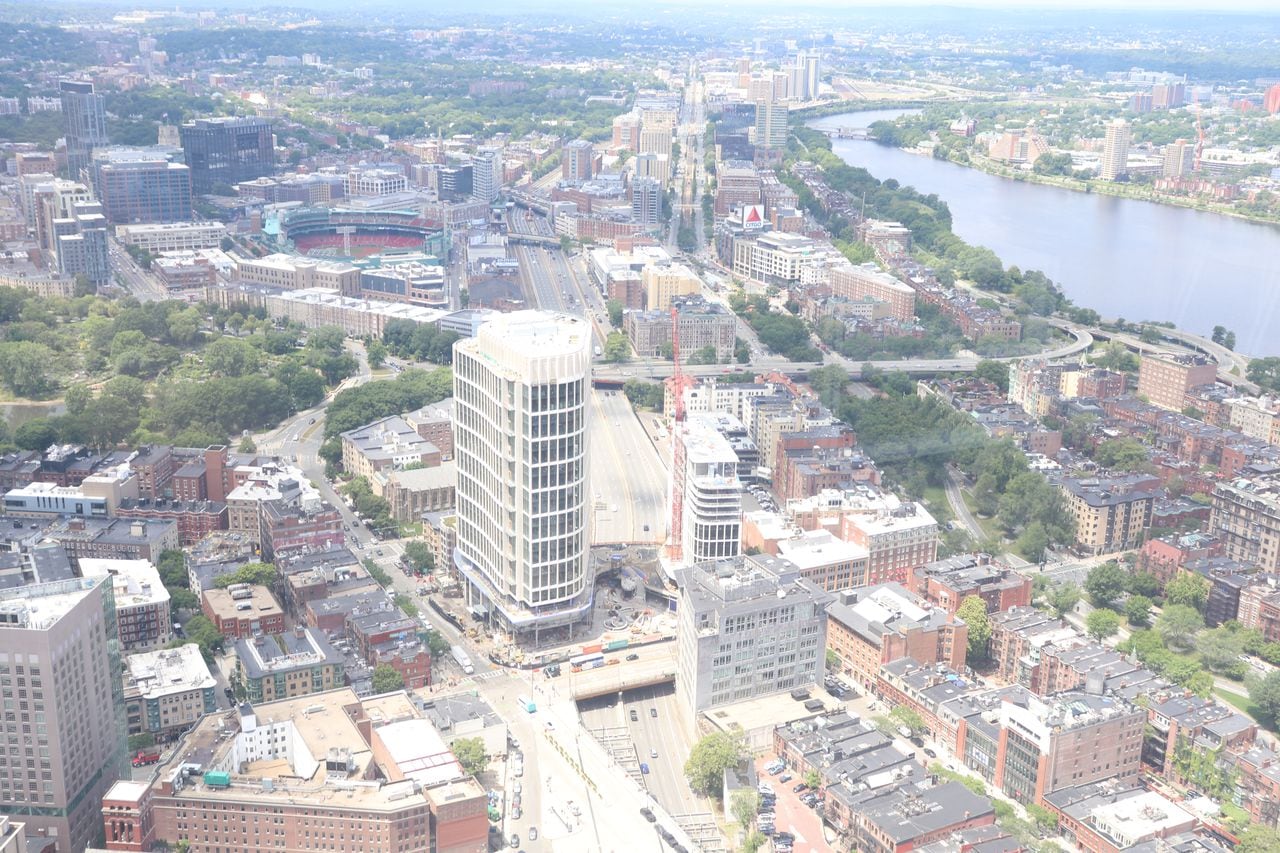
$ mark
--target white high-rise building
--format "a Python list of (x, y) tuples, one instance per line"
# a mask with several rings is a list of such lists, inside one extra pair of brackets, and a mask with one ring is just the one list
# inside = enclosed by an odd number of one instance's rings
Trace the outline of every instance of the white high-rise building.
[(472, 197), (479, 201), (492, 202), (499, 196), (502, 182), (503, 170), (500, 149), (491, 147), (485, 147), (479, 149), (472, 157)]
[(798, 58), (798, 63), (803, 69), (803, 75), (805, 87), (805, 96), (802, 100), (811, 101), (818, 97), (820, 86), (820, 56), (817, 50), (807, 52), (801, 52)]
[(128, 777), (125, 710), (115, 602), (109, 578), (72, 578), (0, 590), (0, 696), (8, 713), (16, 715), (0, 733), (0, 752), (9, 758), (0, 768), (0, 813), (23, 818), (27, 838), (54, 845), (57, 853), (82, 851), (102, 837), (101, 799), (115, 780)]
[(1104, 180), (1113, 180), (1127, 172), (1127, 160), (1132, 132), (1131, 125), (1123, 119), (1117, 119), (1106, 126), (1104, 144), (1100, 167), (1100, 177)]
[(587, 400), (590, 391), (591, 327), (583, 317), (533, 310), (502, 314), (481, 326), (476, 336), (454, 344), (455, 452), (458, 478), (456, 568), (465, 582), (469, 604), (493, 624), (514, 634), (531, 634), (542, 628), (569, 626), (590, 616), (593, 580), (588, 551)]
[(741, 483), (737, 475), (738, 457), (729, 442), (716, 428), (714, 418), (692, 415), (685, 424), (674, 432), (673, 439), (681, 445), (673, 453), (674, 459), (682, 463), (680, 471), (672, 470), (672, 501), (678, 489), (681, 508), (680, 530), (673, 534), (681, 536), (681, 560), (687, 565), (704, 561), (736, 556), (740, 552), (741, 530)]

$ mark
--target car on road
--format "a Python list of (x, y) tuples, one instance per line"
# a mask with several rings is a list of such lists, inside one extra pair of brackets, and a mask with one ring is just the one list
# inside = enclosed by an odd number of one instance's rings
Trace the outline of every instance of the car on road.
[(647, 807), (643, 807), (640, 809), (640, 813), (649, 823), (655, 823), (657, 819), (652, 810)]
[(638, 713), (635, 709), (631, 709), (629, 714), (631, 722), (638, 722)]
[(513, 793), (518, 794), (522, 794), (522, 784), (520, 781), (516, 781), (513, 786)]
[(650, 770), (648, 763), (640, 763), (640, 769), (643, 774), (649, 774)]
[(656, 708), (650, 708), (650, 715), (653, 719), (658, 717), (658, 712)]
[(528, 837), (530, 842), (536, 841), (538, 837), (538, 831), (536, 827), (530, 827), (528, 833)]
[(926, 756), (930, 758), (937, 759), (937, 753), (929, 748), (925, 748), (923, 751)]
[(512, 812), (512, 819), (516, 821), (520, 820), (522, 817), (522, 808), (518, 806), (514, 806)]
[(639, 655), (634, 653), (633, 653), (626, 656), (625, 660), (629, 662), (634, 661), (639, 659)]
[(509, 839), (509, 847), (513, 849), (517, 848), (520, 843), (520, 839), (518, 835), (513, 833)]
[(658, 753), (656, 749), (657, 748), (651, 748), (650, 753), (650, 757), (652, 758), (656, 758), (658, 757)]

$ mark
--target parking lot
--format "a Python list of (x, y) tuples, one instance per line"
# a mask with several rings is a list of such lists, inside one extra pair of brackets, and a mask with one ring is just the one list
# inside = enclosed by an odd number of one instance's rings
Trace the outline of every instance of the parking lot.
[(792, 790), (802, 780), (792, 779), (785, 783), (779, 781), (780, 777), (787, 774), (785, 770), (776, 776), (771, 776), (764, 768), (774, 760), (772, 756), (756, 759), (756, 769), (759, 780), (773, 788), (776, 798), (773, 808), (775, 836), (779, 833), (788, 833), (794, 837), (792, 849), (796, 853), (834, 853), (835, 849), (824, 838), (822, 822), (818, 812), (802, 803), (800, 799), (801, 794)]

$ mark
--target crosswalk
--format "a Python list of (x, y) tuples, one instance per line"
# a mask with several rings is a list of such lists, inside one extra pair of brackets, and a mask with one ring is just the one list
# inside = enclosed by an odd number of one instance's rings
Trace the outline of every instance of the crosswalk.
[(505, 674), (503, 670), (499, 669), (494, 669), (471, 676), (468, 680), (475, 682), (478, 682), (490, 680), (502, 677)]

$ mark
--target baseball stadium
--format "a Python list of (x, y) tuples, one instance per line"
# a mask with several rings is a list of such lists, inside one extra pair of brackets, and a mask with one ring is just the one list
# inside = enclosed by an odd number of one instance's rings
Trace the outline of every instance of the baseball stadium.
[(339, 209), (303, 208), (282, 214), (275, 238), (281, 250), (313, 257), (348, 261), (371, 260), (385, 254), (421, 253), (443, 258), (447, 245), (443, 224), (411, 211), (355, 211)]

